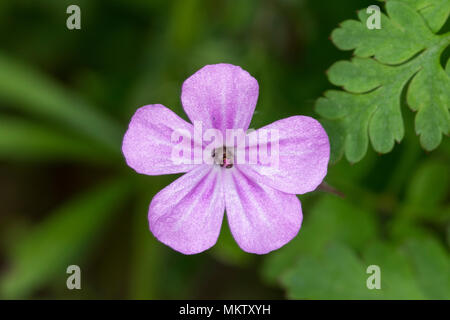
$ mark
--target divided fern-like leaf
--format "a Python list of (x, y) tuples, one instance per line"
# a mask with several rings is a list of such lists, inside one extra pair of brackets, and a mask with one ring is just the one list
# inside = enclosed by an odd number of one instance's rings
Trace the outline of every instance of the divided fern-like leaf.
[[(423, 17), (432, 31), (437, 33), (445, 23), (449, 16), (450, 12), (450, 0), (397, 0), (408, 4), (418, 11)], [(390, 0), (383, 0), (386, 1), (392, 1)]]
[(387, 153), (393, 149), (395, 142), (400, 142), (404, 135), (404, 128), (401, 105), (403, 91), (406, 90), (406, 101), (412, 111), (416, 112), (415, 121), (415, 131), (420, 137), (420, 144), (428, 151), (435, 149), (441, 142), (443, 134), (448, 134), (450, 129), (450, 68), (448, 63), (445, 71), (441, 63), (441, 55), (450, 43), (450, 33), (436, 35), (447, 20), (450, 10), (450, 0), (402, 0), (387, 0), (386, 5), (387, 15), (381, 13), (381, 29), (368, 29), (366, 22), (370, 15), (364, 10), (358, 11), (359, 21), (348, 20), (332, 33), (332, 40), (340, 50), (354, 50), (355, 57), (350, 61), (339, 61), (330, 68), (328, 75), (330, 82), (337, 86), (341, 86), (345, 91), (331, 90), (325, 93), (324, 97), (318, 99), (316, 106), (317, 113), (327, 119), (328, 127), (332, 121), (344, 129), (332, 131), (339, 133), (340, 137), (331, 136), (331, 140), (340, 141), (333, 150), (335, 159), (344, 153), (350, 162), (356, 162), (362, 159), (367, 151), (369, 140), (376, 152)]

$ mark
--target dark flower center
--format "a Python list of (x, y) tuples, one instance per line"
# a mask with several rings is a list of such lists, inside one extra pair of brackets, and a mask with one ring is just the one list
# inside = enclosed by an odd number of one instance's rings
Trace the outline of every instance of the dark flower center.
[(214, 163), (219, 165), (228, 169), (233, 167), (233, 162), (234, 156), (231, 149), (226, 147), (227, 146), (224, 146), (213, 150), (211, 155), (214, 159)]

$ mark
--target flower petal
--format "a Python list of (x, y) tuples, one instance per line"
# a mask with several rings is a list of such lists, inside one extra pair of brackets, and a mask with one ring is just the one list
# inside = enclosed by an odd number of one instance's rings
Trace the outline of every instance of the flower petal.
[(240, 67), (228, 64), (217, 64), (213, 65), (207, 65), (188, 78), (183, 84), (181, 98), (184, 109), (191, 121), (201, 121), (204, 128), (208, 129), (212, 128), (221, 130), (225, 137), (226, 129), (234, 129), (232, 128), (247, 130), (249, 125), (257, 102), (259, 89), (257, 81), (246, 71)]
[(301, 204), (296, 195), (284, 193), (265, 185), (260, 185), (253, 181), (236, 168), (224, 171), (224, 184), (226, 208), (227, 217), (231, 232), (240, 247), (247, 252), (259, 254), (265, 254), (281, 247), (287, 243), (296, 236), (301, 226), (302, 218)]
[(131, 119), (128, 130), (125, 134), (123, 141), (122, 150), (128, 165), (139, 173), (150, 175), (171, 174), (176, 173), (187, 172), (193, 168), (193, 164), (178, 164), (172, 160), (172, 152), (175, 144), (171, 142), (172, 135), (175, 130), (185, 130), (189, 133), (189, 137), (183, 137), (190, 146), (191, 144), (190, 140), (193, 135), (193, 126), (179, 117), (169, 109), (161, 105), (149, 105), (139, 108)]
[[(311, 117), (303, 116), (293, 116), (275, 122), (256, 131), (257, 134), (263, 130), (278, 130), (279, 157), (277, 161), (272, 161), (271, 163), (263, 164), (258, 160), (257, 164), (248, 164), (241, 166), (248, 176), (252, 177), (257, 182), (267, 184), (276, 189), (287, 193), (296, 194), (303, 194), (314, 190), (323, 180), (327, 173), (330, 151), (330, 147), (327, 134), (319, 122)], [(262, 147), (258, 142), (258, 148)], [(269, 137), (268, 141), (273, 142)]]
[(159, 241), (184, 254), (196, 254), (208, 249), (215, 244), (219, 235), (224, 213), (225, 206), (221, 178), (221, 171), (216, 167), (204, 165), (197, 167), (176, 180), (157, 194), (151, 202), (148, 217), (150, 230)]

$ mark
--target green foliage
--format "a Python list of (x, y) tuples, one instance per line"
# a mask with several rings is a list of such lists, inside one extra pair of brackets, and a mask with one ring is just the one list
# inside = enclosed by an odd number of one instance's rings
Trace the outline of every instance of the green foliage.
[[(363, 250), (362, 259), (358, 256), (357, 252), (346, 245), (339, 243), (330, 244), (319, 255), (303, 254), (298, 258), (297, 263), (286, 272), (281, 278), (282, 285), (286, 287), (289, 298), (296, 299), (450, 299), (450, 279), (448, 271), (450, 267), (450, 258), (444, 248), (435, 240), (431, 238), (405, 240), (399, 247), (380, 242), (369, 243)], [(371, 265), (379, 266), (380, 270), (381, 289), (368, 289), (365, 282), (373, 273), (367, 271), (367, 267)]]
[(438, 161), (430, 160), (419, 166), (413, 175), (406, 192), (405, 206), (408, 208), (404, 212), (410, 218), (417, 218), (429, 221), (435, 220), (450, 223), (450, 215), (443, 209), (449, 186), (449, 179), (450, 175), (448, 165)]
[[(375, 151), (382, 153), (388, 153), (393, 149), (395, 142), (400, 142), (404, 136), (404, 126), (402, 112), (402, 93), (406, 89), (406, 102), (415, 113), (415, 131), (420, 137), (420, 142), (424, 149), (429, 151), (435, 149), (441, 142), (443, 134), (448, 134), (450, 129), (450, 76), (441, 65), (440, 61), (442, 52), (450, 45), (450, 33), (438, 35), (432, 32), (442, 27), (450, 10), (449, 1), (441, 1), (438, 7), (434, 6), (426, 7), (426, 1), (421, 1), (419, 8), (429, 8), (418, 11), (408, 3), (393, 0), (386, 3), (387, 15), (381, 14), (381, 29), (370, 30), (365, 26), (369, 15), (365, 10), (358, 11), (359, 21), (351, 20), (344, 21), (339, 28), (333, 31), (332, 40), (340, 50), (354, 50), (355, 57), (350, 61), (339, 61), (332, 66), (328, 73), (330, 82), (338, 86), (342, 86), (345, 91), (330, 90), (316, 102), (316, 110), (320, 115), (343, 126), (342, 136), (336, 137), (332, 131), (331, 140), (345, 141), (333, 150), (337, 159), (343, 152), (351, 163), (360, 161), (366, 153), (370, 141)], [(421, 13), (426, 16), (426, 21), (422, 18)], [(433, 26), (431, 30), (427, 23)]]
[(244, 252), (237, 244), (233, 237), (229, 228), (228, 223), (226, 219), (224, 219), (219, 237), (217, 243), (211, 250), (211, 254), (219, 261), (225, 264), (235, 266), (240, 266), (242, 267), (250, 264), (255, 259), (254, 255)]
[(365, 287), (365, 273), (364, 266), (354, 253), (344, 245), (334, 244), (331, 247), (326, 249), (322, 257), (317, 258), (309, 255), (304, 255), (293, 268), (283, 277), (282, 282), (288, 291), (288, 297), (292, 299), (361, 299), (368, 298), (371, 292)]
[(147, 210), (149, 197), (145, 196), (142, 201), (138, 202), (135, 213), (133, 231), (133, 239), (134, 243), (131, 264), (129, 295), (130, 299), (158, 299), (157, 291), (162, 284), (159, 274), (164, 271), (164, 257), (163, 253), (164, 249), (161, 245), (152, 240), (152, 236), (148, 230), (146, 215), (141, 214)]
[(450, 257), (448, 251), (436, 240), (430, 237), (426, 238), (417, 238), (409, 239), (405, 244), (405, 249), (409, 257), (411, 265), (415, 272), (420, 287), (426, 296), (431, 299), (450, 299)]
[(27, 161), (42, 161), (47, 160), (56, 161), (60, 160), (107, 164), (117, 163), (118, 158), (118, 154), (102, 144), (94, 143), (92, 141), (78, 137), (78, 135), (68, 134), (62, 131), (48, 126), (44, 126), (31, 121), (12, 117), (2, 116), (0, 119), (0, 155), (3, 159)]
[[(2, 298), (134, 298), (138, 299), (247, 298), (399, 298), (448, 298), (448, 250), (450, 243), (450, 208), (448, 203), (450, 143), (446, 138), (432, 155), (422, 151), (414, 135), (413, 116), (423, 145), (431, 149), (448, 129), (448, 79), (450, 64), (447, 60), (449, 0), (389, 0), (382, 22), (384, 30), (366, 30), (364, 21), (346, 21), (332, 36), (339, 49), (356, 50), (353, 62), (337, 62), (328, 73), (331, 81), (348, 91), (332, 91), (319, 101), (317, 110), (325, 113), (321, 121), (330, 136), (333, 163), (345, 154), (353, 163), (363, 157), (369, 138), (377, 152), (389, 151), (396, 140), (405, 142), (388, 155), (379, 158), (371, 149), (357, 165), (342, 161), (329, 168), (326, 182), (345, 194), (345, 199), (319, 192), (301, 196), (304, 219), (299, 235), (283, 248), (264, 256), (247, 254), (237, 247), (225, 220), (217, 244), (205, 253), (187, 257), (160, 244), (148, 230), (147, 212), (152, 196), (178, 176), (145, 177), (127, 167), (120, 151), (120, 141), (133, 112), (143, 104), (162, 103), (186, 119), (179, 98), (182, 82), (204, 64), (226, 62), (242, 66), (258, 79), (261, 91), (251, 126), (256, 128), (295, 114), (312, 115), (315, 100), (329, 84), (322, 72), (323, 67), (346, 56), (327, 40), (330, 30), (362, 4), (360, 0), (334, 1), (244, 1), (238, 5), (231, 1), (181, 0), (53, 1), (1, 0), (0, 5), (0, 171), (0, 294)], [(82, 9), (82, 31), (69, 31), (65, 27), (67, 5), (79, 4)], [(66, 267), (72, 263), (82, 266), (82, 291), (66, 290)], [(381, 265), (382, 291), (371, 291), (365, 288), (368, 264)], [(403, 107), (406, 101), (415, 113)]]
[[(371, 265), (376, 265), (380, 267), (381, 279), (381, 291), (374, 290), (374, 294), (378, 294), (379, 298), (392, 299), (425, 299), (426, 297), (420, 289), (413, 267), (401, 247), (383, 242), (375, 242), (367, 246), (363, 253), (363, 258), (366, 266)], [(370, 275), (365, 275), (366, 279)]]
[[(374, 197), (365, 191), (359, 191), (354, 188), (355, 181), (344, 187), (344, 192), (349, 192), (349, 199), (344, 199), (329, 195), (321, 196), (314, 206), (306, 215), (299, 236), (290, 243), (267, 258), (261, 274), (267, 282), (274, 285), (279, 284), (286, 289), (287, 297), (295, 299), (450, 299), (449, 273), (450, 257), (447, 250), (428, 229), (420, 225), (420, 221), (434, 221), (439, 229), (448, 224), (450, 216), (442, 208), (444, 197), (442, 191), (447, 185), (447, 177), (441, 176), (448, 170), (437, 161), (428, 161), (421, 165), (414, 176), (407, 181), (410, 187), (403, 202), (398, 204), (393, 210), (397, 214), (388, 223), (380, 224), (371, 208), (378, 207), (385, 209), (382, 197)], [(366, 281), (370, 275), (365, 271), (369, 265), (378, 265), (381, 270), (381, 290), (369, 290), (366, 286)], [(433, 188), (438, 193), (433, 195)]]
[[(426, 21), (428, 25), (433, 32), (438, 32), (447, 20), (450, 12), (450, 0), (399, 0), (410, 5), (420, 13)], [(392, 1), (390, 0), (383, 0), (386, 1)]]
[(329, 243), (335, 241), (350, 245), (356, 248), (360, 248), (367, 242), (376, 237), (378, 227), (373, 212), (362, 210), (352, 205), (347, 200), (330, 195), (324, 195), (314, 207), (307, 214), (304, 218), (303, 225), (299, 235), (288, 244), (281, 250), (274, 252), (267, 260), (263, 270), (263, 275), (269, 282), (274, 283), (299, 257), (305, 254), (314, 255), (320, 254)]
[(49, 218), (29, 231), (26, 236), (19, 239), (10, 252), (10, 259), (11, 267), (10, 271), (2, 280), (0, 284), (0, 295), (6, 298), (15, 298), (28, 296), (34, 289), (42, 285), (50, 278), (58, 274), (64, 274), (66, 267), (79, 259), (89, 249), (94, 239), (100, 236), (101, 232), (112, 218), (117, 208), (126, 198), (130, 190), (129, 180), (116, 180), (88, 191), (64, 205), (55, 212), (51, 214)]
[(115, 122), (111, 120), (105, 115), (99, 112), (91, 106), (87, 105), (79, 98), (74, 95), (67, 92), (53, 81), (41, 73), (28, 66), (22, 64), (0, 52), (0, 98), (3, 103), (8, 103), (14, 107), (26, 112), (55, 122), (56, 125), (61, 127), (68, 126), (79, 134), (83, 134), (88, 137), (96, 140), (115, 150), (120, 143), (120, 130)]

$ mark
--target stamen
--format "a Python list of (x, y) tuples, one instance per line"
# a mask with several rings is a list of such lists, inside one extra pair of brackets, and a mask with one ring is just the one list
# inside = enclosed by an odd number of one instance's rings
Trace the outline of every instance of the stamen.
[(214, 150), (213, 150), (211, 155), (214, 159), (214, 162), (222, 167), (224, 167), (228, 169), (233, 167), (233, 164), (234, 156), (230, 149), (225, 146), (224, 147), (218, 148)]

